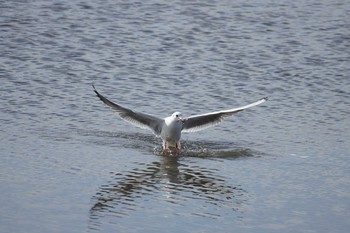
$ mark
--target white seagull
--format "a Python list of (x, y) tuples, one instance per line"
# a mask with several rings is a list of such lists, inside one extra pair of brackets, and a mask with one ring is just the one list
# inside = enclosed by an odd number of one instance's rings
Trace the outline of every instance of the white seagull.
[(228, 117), (245, 109), (256, 106), (268, 100), (266, 97), (250, 104), (237, 108), (191, 116), (186, 118), (182, 117), (181, 112), (174, 112), (171, 116), (164, 118), (159, 118), (145, 113), (137, 112), (112, 102), (98, 92), (93, 84), (94, 93), (100, 98), (100, 100), (104, 103), (116, 111), (122, 119), (138, 127), (151, 130), (154, 134), (162, 139), (163, 153), (168, 151), (169, 147), (173, 147), (173, 153), (176, 154), (180, 147), (181, 132), (193, 132), (202, 130), (218, 124)]

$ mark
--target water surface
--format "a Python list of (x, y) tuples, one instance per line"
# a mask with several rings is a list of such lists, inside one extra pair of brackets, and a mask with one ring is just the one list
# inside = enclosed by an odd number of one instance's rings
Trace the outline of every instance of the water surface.
[[(33, 1), (3, 1), (0, 5), (0, 78), (0, 134), (1, 156), (0, 171), (1, 205), (0, 232), (7, 232), (282, 232), (347, 232), (350, 226), (350, 175), (349, 156), (350, 74), (349, 2), (344, 0), (320, 1), (282, 1), (274, 2), (256, 1), (100, 1), (68, 1), (52, 2), (37, 0)], [(240, 113), (217, 126), (208, 130), (182, 136), (183, 150), (178, 158), (161, 156), (161, 141), (149, 132), (135, 128), (122, 121), (96, 98), (91, 87), (92, 82), (108, 98), (130, 108), (163, 117), (177, 110), (185, 116), (241, 106), (269, 95), (269, 101), (259, 106)]]

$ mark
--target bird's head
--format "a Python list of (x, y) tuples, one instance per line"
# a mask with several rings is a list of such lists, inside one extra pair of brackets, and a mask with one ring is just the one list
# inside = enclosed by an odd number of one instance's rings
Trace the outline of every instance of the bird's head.
[(183, 118), (181, 112), (174, 112), (171, 117), (174, 119), (177, 119), (175, 120), (182, 122), (183, 124), (186, 120), (187, 119)]

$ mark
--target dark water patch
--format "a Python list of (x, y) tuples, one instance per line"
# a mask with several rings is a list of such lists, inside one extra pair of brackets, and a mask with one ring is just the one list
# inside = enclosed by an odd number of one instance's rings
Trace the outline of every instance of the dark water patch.
[(80, 135), (84, 137), (84, 142), (89, 143), (114, 147), (133, 148), (139, 150), (152, 151), (155, 145), (161, 144), (161, 140), (150, 133), (148, 134), (137, 133), (117, 132), (97, 130), (82, 130), (80, 129), (76, 131)]
[(238, 145), (234, 143), (229, 142), (209, 141), (204, 141), (196, 142), (186, 141), (183, 148), (180, 153), (181, 156), (188, 157), (211, 158), (237, 159), (239, 158), (256, 157), (260, 156), (264, 153), (256, 151), (251, 149), (242, 147), (242, 145)]

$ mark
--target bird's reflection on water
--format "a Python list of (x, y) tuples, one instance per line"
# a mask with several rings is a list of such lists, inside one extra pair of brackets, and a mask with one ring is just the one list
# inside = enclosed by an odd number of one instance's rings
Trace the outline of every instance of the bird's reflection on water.
[(112, 173), (112, 179), (108, 184), (102, 185), (92, 199), (92, 206), (90, 210), (90, 219), (97, 224), (104, 216), (111, 215), (122, 218), (131, 215), (137, 211), (143, 211), (146, 207), (144, 205), (152, 200), (159, 209), (158, 214), (162, 215), (162, 208), (167, 205), (173, 207), (180, 208), (181, 212), (173, 213), (180, 216), (182, 212), (187, 215), (208, 217), (211, 218), (220, 218), (220, 213), (233, 213), (238, 211), (247, 198), (247, 192), (238, 185), (230, 185), (224, 177), (220, 175), (219, 169), (209, 169), (190, 164), (186, 164), (177, 157), (159, 157), (160, 161), (156, 161), (149, 163), (137, 163), (135, 168), (124, 174), (116, 173)]

